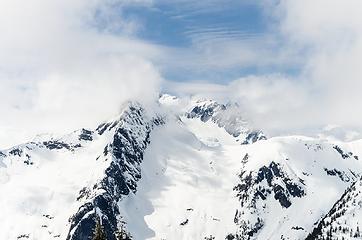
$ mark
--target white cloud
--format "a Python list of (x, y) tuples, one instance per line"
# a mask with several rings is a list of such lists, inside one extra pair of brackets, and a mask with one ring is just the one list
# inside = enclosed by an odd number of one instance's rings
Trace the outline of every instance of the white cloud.
[[(241, 78), (222, 88), (222, 93), (216, 92), (213, 87), (210, 95), (223, 96), (238, 100), (245, 110), (246, 116), (258, 126), (273, 135), (284, 133), (305, 133), (322, 127), (331, 124), (359, 130), (362, 129), (362, 108), (358, 107), (362, 100), (362, 64), (362, 16), (359, 11), (362, 7), (362, 2), (357, 0), (346, 1), (338, 0), (318, 0), (289, 1), (269, 1), (264, 11), (272, 17), (271, 28), (275, 37), (278, 41), (275, 46), (282, 50), (282, 55), (276, 55), (276, 62), (291, 62), (301, 69), (300, 73), (296, 73), (288, 77), (277, 72), (270, 75), (257, 75)], [(270, 59), (271, 54), (260, 52), (255, 54), (252, 64), (258, 65), (256, 57), (262, 57), (261, 62), (265, 63), (266, 59)], [(253, 42), (255, 47), (250, 49), (264, 49), (258, 43)], [(207, 92), (208, 86), (198, 88), (202, 92)], [(283, 61), (279, 61), (279, 56), (283, 56)], [(239, 48), (235, 47), (234, 50), (237, 54)]]
[(195, 95), (193, 96), (212, 98), (221, 102), (237, 102), (241, 108), (244, 115), (242, 116), (254, 126), (267, 132), (268, 135), (275, 135), (292, 131), (310, 126), (315, 123), (315, 119), (307, 117), (306, 112), (307, 107), (310, 114), (317, 109), (309, 108), (311, 102), (309, 98), (312, 93), (309, 92), (308, 87), (303, 82), (299, 82), (279, 74), (267, 75), (261, 76), (253, 75), (235, 80), (225, 85), (219, 84), (212, 84), (203, 82), (195, 83), (188, 83), (170, 84), (169, 89), (175, 89), (175, 92), (182, 92), (186, 95)]
[[(19, 137), (44, 131), (70, 130), (74, 128), (91, 125), (117, 112), (121, 102), (129, 98), (142, 98), (146, 101), (155, 97), (162, 80), (151, 61), (164, 71), (189, 74), (193, 72), (212, 73), (248, 67), (264, 67), (275, 69), (275, 74), (244, 77), (226, 85), (198, 83), (163, 86), (167, 89), (177, 89), (181, 92), (215, 96), (219, 99), (230, 99), (239, 101), (244, 109), (247, 117), (257, 125), (273, 134), (296, 131), (322, 125), (333, 124), (362, 129), (362, 109), (357, 106), (362, 100), (360, 92), (362, 88), (362, 17), (360, 13), (362, 2), (358, 0), (344, 1), (340, 0), (266, 1), (265, 14), (270, 16), (269, 31), (260, 35), (238, 32), (230, 35), (227, 28), (216, 29), (213, 25), (208, 29), (196, 28), (190, 35), (193, 44), (186, 48), (176, 48), (153, 45), (138, 39), (134, 36), (142, 27), (134, 20), (124, 20), (121, 7), (131, 4), (140, 4), (153, 7), (156, 2), (149, 0), (57, 0), (53, 1), (43, 0), (2, 0), (0, 4), (0, 97), (0, 110), (2, 114), (0, 121), (0, 144), (19, 141)], [(288, 77), (277, 72), (283, 67), (300, 67), (301, 73)], [(198, 14), (199, 3), (181, 0), (185, 5), (193, 10), (191, 14)], [(213, 1), (207, 7), (208, 11), (217, 10), (221, 2)]]
[(301, 77), (309, 81), (309, 84), (314, 86), (318, 94), (312, 101), (317, 105), (320, 113), (316, 117), (316, 121), (335, 123), (341, 125), (350, 125), (361, 126), (362, 118), (362, 110), (356, 106), (362, 101), (360, 90), (362, 87), (362, 70), (361, 66), (362, 54), (362, 16), (359, 9), (362, 9), (362, 2), (357, 0), (344, 1), (340, 0), (336, 0), (330, 1), (326, 0), (314, 1), (308, 0), (306, 1), (283, 1), (279, 7), (281, 19), (281, 32), (287, 37), (288, 41), (289, 47), (296, 47), (306, 50), (304, 71)]
[(5, 0), (0, 2), (0, 82), (1, 86), (0, 93), (1, 98), (0, 105), (1, 116), (0, 123), (0, 148), (22, 141), (28, 140), (33, 134), (48, 131), (52, 132), (67, 131), (77, 128), (92, 126), (100, 121), (117, 113), (122, 102), (131, 98), (141, 99), (145, 101), (156, 98), (161, 78), (157, 70), (148, 59), (158, 56), (160, 52), (158, 48), (134, 38), (132, 34), (137, 23), (126, 21), (122, 18), (122, 6), (129, 4), (149, 4), (149, 1), (95, 0), (57, 0), (53, 1), (41, 0), (22, 1), (18, 0)]

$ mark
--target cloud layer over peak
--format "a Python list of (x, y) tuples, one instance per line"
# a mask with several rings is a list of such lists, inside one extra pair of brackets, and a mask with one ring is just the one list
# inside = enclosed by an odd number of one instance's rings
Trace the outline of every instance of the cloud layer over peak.
[[(259, 127), (274, 135), (285, 133), (305, 132), (305, 129), (316, 128), (330, 124), (362, 129), (362, 110), (357, 106), (362, 100), (360, 92), (362, 88), (362, 15), (358, 12), (362, 7), (361, 1), (324, 0), (282, 1), (270, 0), (259, 3), (252, 1), (217, 0), (196, 2), (189, 0), (171, 1), (157, 0), (28, 0), (2, 0), (0, 4), (0, 97), (0, 110), (3, 116), (0, 120), (0, 148), (22, 141), (37, 133), (48, 131), (67, 131), (74, 128), (90, 126), (117, 113), (122, 102), (131, 98), (151, 102), (157, 97), (160, 87), (178, 95), (193, 94), (207, 95), (213, 98), (238, 101), (245, 111), (245, 115)], [(169, 82), (176, 79), (182, 83)]]
[[(146, 101), (157, 98), (159, 85), (162, 79), (156, 67), (148, 60), (159, 54), (159, 49), (150, 44), (133, 37), (134, 26), (138, 24), (122, 19), (122, 8), (129, 4), (148, 4), (147, 1), (97, 0), (57, 0), (53, 1), (39, 0), (22, 1), (16, 0), (5, 0), (0, 2), (0, 81), (1, 85), (0, 92), (1, 98), (0, 107), (2, 114), (0, 122), (0, 147), (4, 147), (3, 142), (7, 145), (26, 140), (35, 133), (65, 131), (75, 128), (91, 126), (117, 113), (122, 102), (129, 99), (141, 99)], [(22, 133), (20, 140), (17, 133)], [(14, 142), (10, 141), (13, 136)]]

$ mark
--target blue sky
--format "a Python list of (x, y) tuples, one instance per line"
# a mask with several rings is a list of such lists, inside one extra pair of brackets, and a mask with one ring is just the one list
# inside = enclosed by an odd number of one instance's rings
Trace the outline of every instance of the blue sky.
[(185, 3), (174, 4), (169, 2), (157, 3), (152, 7), (146, 6), (130, 6), (123, 10), (125, 18), (137, 18), (143, 25), (142, 31), (139, 33), (139, 37), (154, 43), (176, 47), (186, 47), (192, 45), (192, 39), (195, 35), (210, 32), (220, 34), (220, 37), (244, 37), (248, 34), (261, 34), (266, 31), (267, 26), (263, 17), (262, 10), (259, 5), (248, 2), (236, 1), (232, 1), (223, 6), (219, 5), (195, 4)]
[[(272, 32), (274, 22), (270, 16), (266, 16), (264, 7), (254, 1), (236, 1), (232, 0), (220, 1), (162, 1), (154, 1), (151, 5), (129, 5), (122, 9), (123, 18), (138, 23), (137, 37), (147, 42), (178, 50), (186, 56), (177, 56), (176, 62), (182, 62), (178, 64), (171, 64), (167, 61), (175, 61), (170, 58), (161, 64), (162, 73), (167, 80), (176, 81), (204, 81), (216, 83), (225, 83), (244, 76), (256, 74), (268, 74), (272, 73), (295, 74), (299, 69), (294, 65), (282, 64), (278, 61), (272, 62), (273, 54), (279, 55), (281, 45), (276, 42), (276, 36)], [(231, 44), (236, 45), (241, 49), (248, 49), (247, 58), (236, 59), (243, 54), (226, 47)], [(194, 62), (194, 66), (190, 66), (185, 63)], [(269, 63), (262, 63), (268, 58)], [(216, 62), (225, 63), (220, 65)]]

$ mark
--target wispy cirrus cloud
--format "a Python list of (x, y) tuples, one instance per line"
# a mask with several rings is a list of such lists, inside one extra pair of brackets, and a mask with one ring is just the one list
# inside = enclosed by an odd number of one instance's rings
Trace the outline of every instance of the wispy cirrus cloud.
[[(268, 22), (271, 18), (264, 13), (262, 5), (251, 1), (194, 1), (184, 0), (172, 2), (159, 0), (153, 2), (152, 7), (141, 10), (137, 8), (133, 14), (140, 13), (146, 17), (142, 21), (146, 24), (140, 37), (158, 42), (164, 47), (163, 56), (156, 60), (161, 67), (163, 73), (167, 78), (175, 80), (189, 80), (203, 78), (213, 81), (228, 81), (240, 75), (246, 75), (250, 72), (273, 73), (272, 69), (285, 72), (298, 71), (299, 52), (294, 52), (290, 48), (287, 52), (280, 42), (280, 35), (271, 30), (273, 23)], [(181, 74), (185, 71), (189, 74)], [(159, 24), (163, 28), (158, 28)], [(211, 70), (215, 74), (210, 74)]]

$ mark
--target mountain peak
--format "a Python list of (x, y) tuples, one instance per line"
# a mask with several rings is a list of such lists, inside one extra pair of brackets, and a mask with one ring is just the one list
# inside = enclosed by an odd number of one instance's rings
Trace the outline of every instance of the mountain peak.
[(159, 112), (148, 108), (137, 102), (127, 102), (119, 115), (93, 129), (83, 128), (62, 136), (44, 135), (31, 142), (13, 147), (0, 152), (0, 191), (8, 197), (0, 199), (6, 218), (0, 219), (0, 223), (6, 231), (0, 231), (0, 239), (42, 239), (57, 238), (71, 240), (85, 240), (92, 237), (94, 227), (100, 222), (108, 239), (115, 240), (115, 233), (121, 228), (137, 239), (303, 239), (310, 235), (320, 239), (328, 235), (332, 226), (334, 236), (342, 236), (344, 230), (358, 234), (356, 228), (361, 220), (358, 214), (360, 198), (358, 182), (362, 175), (362, 166), (360, 160), (362, 141), (344, 142), (299, 136), (275, 137), (267, 139), (261, 130), (253, 128), (244, 117), (242, 109), (236, 104), (225, 104), (209, 99), (185, 99), (163, 94), (160, 98)]

